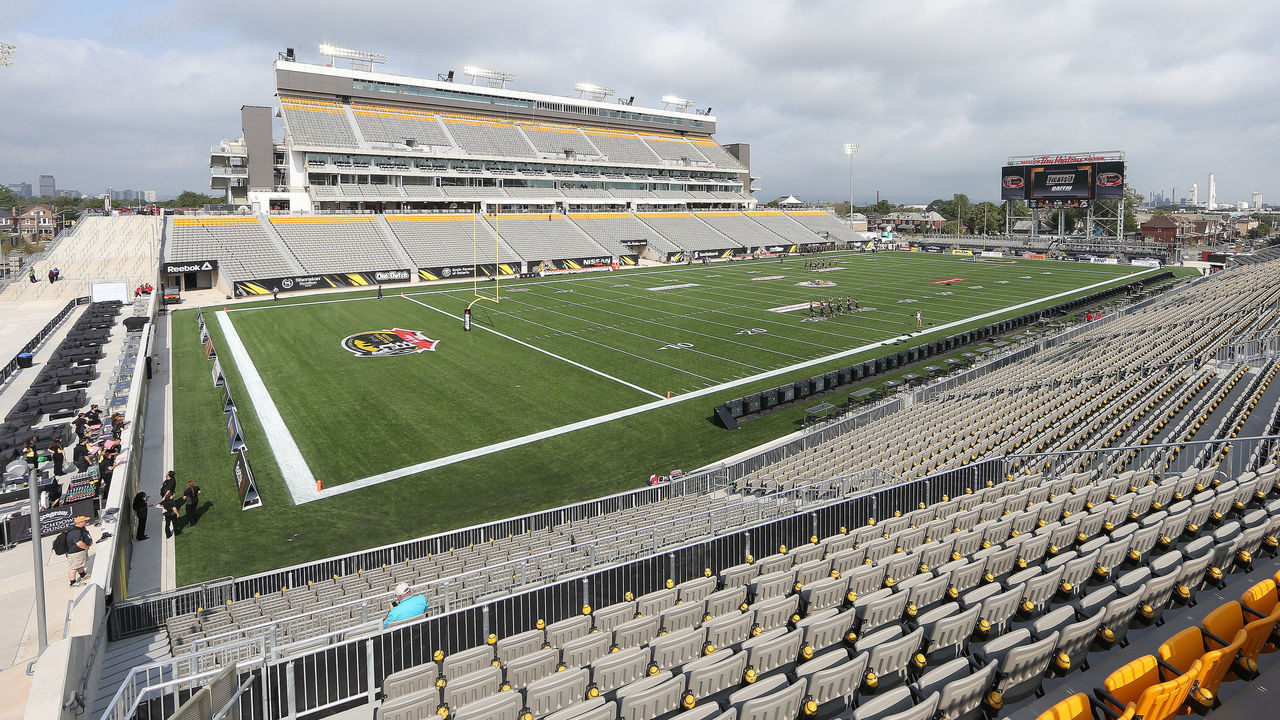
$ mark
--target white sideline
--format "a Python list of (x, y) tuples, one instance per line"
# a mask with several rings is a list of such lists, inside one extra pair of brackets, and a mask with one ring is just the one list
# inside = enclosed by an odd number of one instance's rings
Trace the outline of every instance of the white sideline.
[[(914, 333), (880, 340), (858, 347), (664, 399), (435, 459), (340, 484), (317, 492), (314, 479), (239, 337), (224, 311), (218, 311), (218, 320), (227, 338), (227, 344), (253, 402), (294, 502), (299, 504), (327, 498), (408, 476), (646, 412), (676, 403), (690, 400), (857, 354), (895, 342), (912, 339)], [(1139, 277), (1159, 269), (1153, 268), (1117, 277), (932, 327), (922, 334), (930, 334), (1107, 285)]]
[(309, 493), (315, 496), (309, 499), (318, 499), (315, 490), (315, 479), (273, 400), (226, 311), (217, 311), (216, 315), (220, 326), (225, 336), (227, 346), (237, 367), (281, 472), (295, 504), (306, 501), (299, 499)]

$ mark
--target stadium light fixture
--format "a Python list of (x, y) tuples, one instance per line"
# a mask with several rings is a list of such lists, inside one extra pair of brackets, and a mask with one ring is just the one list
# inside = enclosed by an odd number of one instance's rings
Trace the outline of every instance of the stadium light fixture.
[(586, 95), (596, 101), (605, 101), (611, 95), (615, 94), (615, 89), (603, 87), (589, 82), (579, 82), (574, 84), (574, 88), (579, 94), (579, 99)]
[(6, 43), (0, 43), (0, 67), (6, 67), (11, 65), (17, 48), (14, 45)]
[(350, 69), (370, 71), (375, 63), (387, 63), (388, 57), (384, 54), (335, 46), (328, 43), (323, 43), (318, 46), (319, 54), (332, 58), (340, 58), (350, 60)]
[(694, 103), (695, 101), (671, 94), (663, 95), (660, 101), (664, 103), (664, 109), (674, 109), (678, 111), (687, 111)]
[(861, 148), (860, 144), (854, 143), (845, 143), (843, 147), (845, 153), (849, 158), (850, 165), (849, 198), (849, 218), (852, 223), (854, 203), (853, 201), (854, 193), (854, 156), (859, 153)]
[(501, 89), (505, 89), (506, 83), (515, 81), (517, 74), (491, 70), (472, 65), (468, 65), (463, 68), (463, 74), (472, 78), (472, 84), (475, 85), (477, 79), (484, 79), (488, 87)]

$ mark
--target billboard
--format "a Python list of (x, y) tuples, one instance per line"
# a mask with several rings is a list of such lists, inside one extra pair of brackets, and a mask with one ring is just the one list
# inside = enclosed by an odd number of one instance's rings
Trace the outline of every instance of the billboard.
[(1025, 200), (1030, 208), (1089, 207), (1094, 200), (1115, 200), (1123, 197), (1125, 163), (1120, 160), (1010, 165), (1003, 166), (1001, 181), (1001, 198), (1006, 201)]

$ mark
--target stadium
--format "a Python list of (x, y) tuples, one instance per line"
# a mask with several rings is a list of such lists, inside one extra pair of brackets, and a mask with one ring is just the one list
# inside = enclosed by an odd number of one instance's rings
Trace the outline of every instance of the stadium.
[[(84, 514), (97, 541), (83, 582), (73, 579), (59, 636), (25, 672), (27, 717), (577, 720), (849, 718), (871, 720), (1235, 717), (1260, 712), (1280, 636), (1280, 456), (1279, 252), (1263, 250), (1203, 276), (1160, 247), (1120, 240), (1001, 235), (947, 238), (945, 252), (857, 231), (824, 208), (765, 208), (753, 194), (749, 144), (718, 141), (715, 116), (673, 96), (652, 108), (591, 85), (572, 98), (509, 88), (511, 75), (471, 67), (433, 79), (378, 72), (379, 55), (323, 45), (329, 64), (305, 63), (290, 49), (273, 62), (275, 107), (242, 107), (242, 138), (223, 140), (210, 153), (211, 183), (226, 205), (163, 216), (86, 215), (35, 261), (67, 270), (68, 281), (0, 285), (14, 358), (2, 370), (5, 544), (40, 554)], [(1120, 236), (1124, 156), (1079, 154), (1006, 165), (1004, 191), (1053, 192), (1043, 208), (1081, 207)], [(145, 542), (146, 503), (168, 470), (198, 483), (199, 532), (190, 509), (172, 543)], [(91, 407), (120, 416), (86, 428), (93, 452), (119, 452), (112, 464), (76, 466), (64, 490), (52, 460), (24, 444), (80, 443), (78, 417)], [(54, 485), (63, 499), (33, 521), (15, 508)], [(389, 619), (393, 603), (420, 596), (426, 611)], [(1102, 263), (1083, 259), (1102, 246), (1114, 255)]]

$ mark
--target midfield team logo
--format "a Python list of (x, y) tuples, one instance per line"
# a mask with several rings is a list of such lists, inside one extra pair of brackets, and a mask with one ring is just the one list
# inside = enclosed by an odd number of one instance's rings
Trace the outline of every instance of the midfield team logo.
[(439, 341), (428, 338), (420, 331), (395, 328), (388, 330), (362, 332), (347, 336), (341, 342), (342, 347), (358, 357), (387, 357), (434, 351)]

